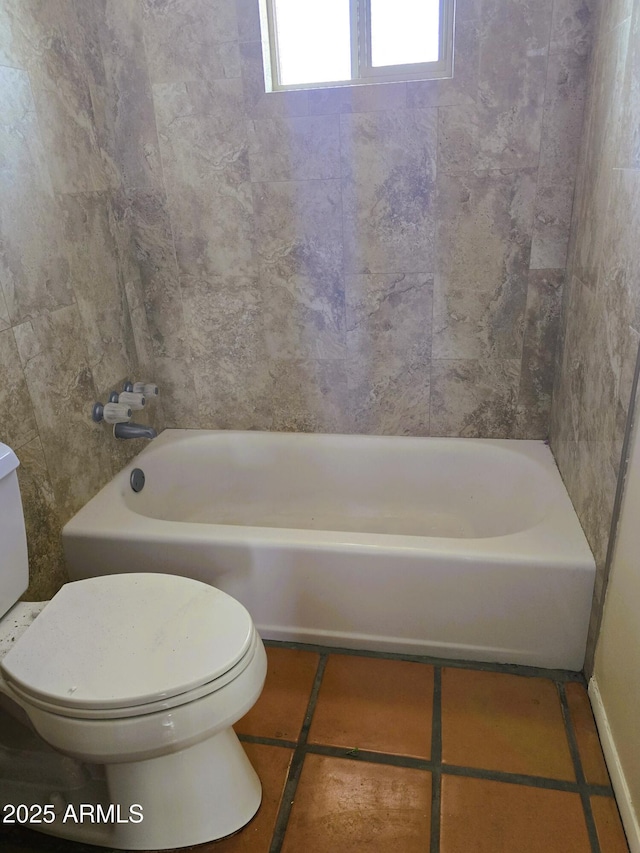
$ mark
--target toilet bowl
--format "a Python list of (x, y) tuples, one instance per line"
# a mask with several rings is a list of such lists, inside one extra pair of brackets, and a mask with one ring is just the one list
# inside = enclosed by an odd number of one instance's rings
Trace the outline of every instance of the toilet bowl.
[[(16, 603), (0, 620), (0, 699), (5, 712), (21, 711), (39, 737), (29, 734), (24, 747), (0, 744), (0, 795), (4, 802), (24, 805), (20, 822), (46, 833), (108, 847), (132, 850), (176, 848), (218, 839), (237, 831), (255, 815), (261, 800), (261, 785), (231, 726), (252, 707), (261, 692), (266, 672), (266, 654), (247, 609), (228, 595), (196, 580), (162, 574), (144, 573), (98, 577), (66, 584), (47, 604)], [(7, 496), (6, 446), (0, 444), (0, 542), (11, 533), (2, 527), (1, 505)], [(43, 766), (42, 778), (26, 778), (19, 765)], [(0, 556), (0, 583), (13, 566)], [(6, 550), (11, 561), (21, 556), (21, 543)], [(16, 779), (5, 778), (13, 760)], [(41, 749), (42, 761), (31, 757)]]

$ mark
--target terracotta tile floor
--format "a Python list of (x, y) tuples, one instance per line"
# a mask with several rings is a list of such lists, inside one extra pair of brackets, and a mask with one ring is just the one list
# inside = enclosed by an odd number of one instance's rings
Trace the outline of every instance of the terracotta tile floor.
[[(268, 644), (268, 677), (260, 701), (235, 727), (263, 783), (263, 803), (256, 817), (239, 833), (222, 841), (191, 848), (198, 853), (516, 853), (629, 853), (584, 686), (570, 673), (410, 659), (319, 648)], [(0, 850), (6, 853), (94, 853), (97, 849), (23, 831), (0, 832)]]

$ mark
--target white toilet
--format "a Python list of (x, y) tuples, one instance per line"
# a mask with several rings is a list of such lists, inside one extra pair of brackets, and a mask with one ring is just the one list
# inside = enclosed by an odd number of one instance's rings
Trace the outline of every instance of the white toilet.
[(266, 672), (266, 654), (247, 609), (228, 595), (196, 580), (160, 574), (113, 575), (68, 583), (48, 603), (15, 603), (28, 585), (26, 539), (16, 471), (18, 460), (8, 446), (0, 444), (0, 615), (0, 772), (0, 801), (15, 806), (14, 823), (73, 840), (122, 849), (165, 849), (202, 843), (229, 835), (244, 826), (255, 814), (261, 802), (261, 785), (231, 726), (252, 707), (260, 695)]

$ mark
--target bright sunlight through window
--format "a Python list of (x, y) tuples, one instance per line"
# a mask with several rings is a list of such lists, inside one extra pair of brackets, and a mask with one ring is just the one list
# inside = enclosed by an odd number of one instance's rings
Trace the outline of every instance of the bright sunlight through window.
[(452, 76), (453, 0), (262, 0), (261, 19), (267, 90), (307, 88)]
[(281, 86), (308, 84), (320, 81), (332, 82), (349, 79), (351, 75), (351, 49), (349, 0), (316, 0), (312, 3), (299, 0), (273, 0), (274, 19), (277, 23), (277, 51)]
[(371, 20), (372, 66), (378, 67), (409, 64), (438, 62), (439, 56), (440, 12), (440, 0), (371, 0)]

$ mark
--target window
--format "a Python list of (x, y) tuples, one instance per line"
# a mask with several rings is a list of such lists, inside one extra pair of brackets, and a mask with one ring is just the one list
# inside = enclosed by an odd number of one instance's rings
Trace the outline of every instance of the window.
[(451, 76), (453, 60), (453, 0), (261, 0), (261, 20), (267, 91), (312, 88), (405, 80), (426, 79)]

